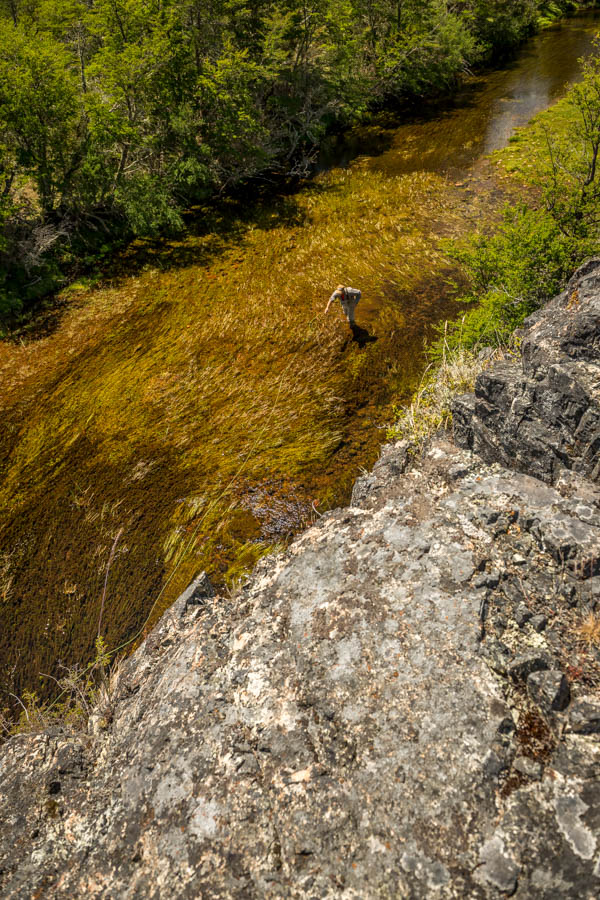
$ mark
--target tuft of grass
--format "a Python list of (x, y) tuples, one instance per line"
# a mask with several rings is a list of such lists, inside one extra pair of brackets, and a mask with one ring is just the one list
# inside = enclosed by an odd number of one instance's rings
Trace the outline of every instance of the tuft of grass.
[(249, 542), (240, 549), (235, 559), (229, 567), (225, 575), (225, 582), (226, 588), (231, 597), (235, 593), (248, 577), (248, 573), (252, 570), (259, 560), (268, 555), (280, 553), (285, 549), (285, 543), (266, 544), (262, 542), (253, 543)]
[(76, 665), (69, 667), (61, 665), (59, 677), (44, 674), (40, 676), (53, 682), (57, 688), (56, 696), (52, 701), (40, 697), (36, 691), (25, 690), (20, 697), (13, 694), (9, 696), (15, 700), (19, 715), (16, 719), (10, 707), (0, 711), (0, 742), (17, 734), (31, 734), (43, 732), (52, 727), (69, 734), (85, 733), (92, 716), (96, 718), (99, 727), (106, 727), (112, 716), (112, 691), (119, 675), (120, 668), (118, 663), (111, 667), (111, 656), (101, 635), (95, 641), (95, 655), (87, 666)]
[(590, 611), (586, 617), (580, 623), (576, 629), (579, 640), (585, 645), (591, 648), (600, 648), (600, 616), (596, 612)]
[(408, 439), (418, 450), (429, 437), (441, 429), (447, 429), (452, 423), (452, 403), (456, 396), (473, 390), (477, 375), (490, 364), (490, 358), (482, 359), (475, 350), (459, 345), (451, 348), (444, 342), (441, 358), (436, 362), (431, 363), (424, 373), (420, 384), (409, 405), (395, 409), (396, 419), (388, 431), (388, 439)]

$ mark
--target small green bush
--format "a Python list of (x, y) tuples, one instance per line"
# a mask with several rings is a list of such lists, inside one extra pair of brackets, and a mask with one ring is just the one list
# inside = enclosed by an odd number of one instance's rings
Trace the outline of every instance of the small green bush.
[(100, 635), (96, 638), (94, 659), (86, 666), (63, 667), (64, 674), (58, 678), (40, 673), (42, 678), (51, 678), (57, 685), (58, 693), (53, 700), (42, 700), (35, 691), (25, 690), (21, 696), (10, 695), (17, 701), (20, 713), (16, 722), (8, 709), (0, 710), (0, 742), (16, 734), (41, 732), (51, 727), (59, 728), (68, 733), (80, 733), (86, 731), (90, 717), (94, 714), (103, 716), (106, 723), (110, 718), (110, 678), (111, 654), (108, 650), (104, 638)]

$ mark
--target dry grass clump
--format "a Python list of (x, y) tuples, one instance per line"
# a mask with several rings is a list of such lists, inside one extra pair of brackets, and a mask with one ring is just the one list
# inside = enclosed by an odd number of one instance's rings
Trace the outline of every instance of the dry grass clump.
[(95, 720), (99, 727), (107, 726), (112, 717), (112, 695), (122, 669), (118, 662), (111, 665), (111, 658), (103, 638), (99, 635), (95, 644), (95, 656), (87, 666), (75, 665), (71, 667), (61, 665), (59, 678), (47, 674), (42, 677), (53, 682), (57, 689), (52, 700), (43, 699), (35, 691), (25, 690), (21, 696), (8, 694), (16, 702), (17, 718), (9, 707), (0, 711), (0, 742), (17, 734), (31, 734), (43, 732), (52, 726), (70, 734), (87, 732), (90, 720)]
[(397, 419), (387, 432), (390, 439), (407, 439), (419, 448), (433, 433), (450, 426), (452, 419), (452, 403), (456, 396), (474, 390), (476, 376), (489, 365), (489, 359), (482, 360), (477, 352), (461, 346), (451, 349), (445, 344), (441, 361), (430, 364), (425, 372), (420, 385), (409, 406), (395, 409)]
[(576, 628), (577, 636), (581, 643), (591, 648), (600, 648), (600, 616), (597, 612), (590, 611), (587, 615)]

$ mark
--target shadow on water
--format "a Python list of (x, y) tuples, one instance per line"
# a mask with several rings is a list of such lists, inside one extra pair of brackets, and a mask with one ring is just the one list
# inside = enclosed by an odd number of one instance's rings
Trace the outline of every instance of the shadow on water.
[(352, 340), (362, 349), (368, 344), (376, 342), (378, 340), (377, 336), (370, 333), (366, 328), (362, 327), (354, 322), (354, 323), (349, 324), (352, 332)]
[[(183, 233), (136, 240), (130, 243), (121, 251), (116, 252), (110, 261), (102, 263), (82, 276), (82, 284), (93, 283), (100, 286), (119, 287), (150, 268), (166, 272), (193, 266), (200, 267), (214, 265), (234, 249), (244, 253), (248, 231), (258, 228), (266, 232), (283, 228), (291, 229), (304, 227), (307, 213), (299, 207), (295, 196), (302, 187), (298, 182), (284, 184), (280, 178), (274, 194), (272, 186), (249, 184), (239, 186), (235, 195), (215, 198), (203, 206), (192, 207), (183, 216), (184, 229)], [(9, 335), (7, 340), (15, 342), (37, 340), (51, 336), (60, 326), (65, 314), (77, 304), (77, 281), (74, 286), (57, 295), (49, 297), (32, 311), (31, 318)], [(328, 191), (328, 185), (318, 185), (320, 193)]]
[(102, 272), (102, 282), (115, 287), (151, 268), (165, 273), (190, 267), (207, 267), (217, 263), (234, 249), (241, 254), (245, 251), (248, 232), (257, 229), (267, 232), (283, 228), (289, 229), (300, 228), (305, 225), (306, 214), (299, 206), (293, 195), (280, 193), (263, 198), (260, 193), (254, 195), (254, 200), (246, 199), (252, 196), (250, 187), (241, 187), (235, 196), (216, 199), (204, 206), (191, 208), (184, 216), (185, 231), (181, 234), (157, 238), (139, 239), (130, 244), (122, 253), (118, 254)]

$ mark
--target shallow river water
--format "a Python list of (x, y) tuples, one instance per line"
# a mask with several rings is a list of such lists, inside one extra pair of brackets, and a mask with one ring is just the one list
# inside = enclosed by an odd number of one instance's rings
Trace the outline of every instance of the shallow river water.
[[(468, 231), (489, 219), (508, 191), (484, 155), (505, 145), (516, 128), (564, 93), (566, 84), (577, 76), (600, 19), (591, 15), (570, 20), (532, 40), (508, 68), (473, 79), (449, 105), (433, 107), (403, 125), (385, 118), (329, 143), (316, 176), (292, 194), (232, 200), (194, 211), (187, 237), (178, 243), (133, 246), (97, 284), (77, 283), (64, 292), (43, 334), (0, 345), (0, 681), (16, 691), (36, 684), (39, 671), (56, 672), (57, 662), (88, 659), (98, 629), (112, 648), (135, 635), (170, 603), (201, 567), (232, 584), (265, 550), (288, 538), (322, 510), (346, 500), (360, 468), (372, 465), (395, 403), (407, 398), (424, 370), (423, 344), (433, 325), (458, 311), (447, 284), (451, 271), (439, 239)], [(337, 309), (322, 315), (332, 287), (341, 281), (363, 290), (354, 337)]]

